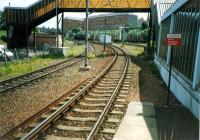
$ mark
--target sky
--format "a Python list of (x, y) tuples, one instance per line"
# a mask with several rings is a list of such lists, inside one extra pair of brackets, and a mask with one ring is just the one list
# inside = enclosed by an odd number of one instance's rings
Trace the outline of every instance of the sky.
[[(9, 6), (9, 2), (10, 4), (10, 6), (13, 7), (26, 7), (38, 1), (39, 0), (0, 0), (0, 10), (2, 11), (5, 6)], [(44, 23), (38, 26), (41, 27), (46, 27), (55, 28), (56, 26), (56, 19), (55, 17), (51, 19)], [(85, 18), (85, 13), (72, 12), (68, 12), (63, 15), (66, 17), (70, 17)], [(130, 13), (136, 15), (140, 18), (143, 17), (145, 19), (147, 19), (147, 13)], [(92, 15), (107, 14), (105, 13), (93, 13)]]

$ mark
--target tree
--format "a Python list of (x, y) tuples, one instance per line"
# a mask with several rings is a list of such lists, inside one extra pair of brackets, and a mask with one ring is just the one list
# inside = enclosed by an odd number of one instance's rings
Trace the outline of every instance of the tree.
[(78, 33), (83, 29), (79, 28), (73, 28), (72, 30), (73, 31), (71, 32), (76, 34)]
[(148, 28), (148, 26), (146, 22), (143, 22), (141, 25), (141, 29), (144, 30)]
[(5, 12), (0, 11), (0, 28), (1, 30), (5, 30), (6, 29), (5, 20)]

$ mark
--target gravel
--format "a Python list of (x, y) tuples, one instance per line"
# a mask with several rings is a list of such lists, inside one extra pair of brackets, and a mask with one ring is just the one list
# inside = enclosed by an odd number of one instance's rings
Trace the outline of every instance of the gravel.
[(82, 61), (69, 68), (68, 68), (63, 71), (54, 74), (50, 77), (39, 81), (34, 84), (24, 86), (13, 91), (10, 91), (4, 94), (0, 94), (0, 136), (12, 128), (18, 125), (22, 122), (36, 113), (40, 110), (45, 107), (52, 102), (63, 95), (72, 88), (74, 87), (83, 81), (89, 78), (91, 78), (100, 70), (102, 66), (109, 59), (108, 57), (106, 58), (102, 58), (90, 59), (89, 61), (89, 65), (92, 66), (91, 70), (88, 72), (79, 72), (79, 67), (85, 64), (84, 63), (83, 61)]

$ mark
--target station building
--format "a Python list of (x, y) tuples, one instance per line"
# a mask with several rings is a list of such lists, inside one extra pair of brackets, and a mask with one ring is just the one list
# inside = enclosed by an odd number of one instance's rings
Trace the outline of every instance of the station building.
[[(172, 66), (171, 88), (170, 89), (171, 91), (184, 106), (193, 113), (196, 118), (199, 118), (200, 92), (200, 0), (153, 0), (152, 6), (153, 20), (153, 24), (156, 28), (156, 34), (157, 50), (154, 60), (159, 70), (162, 77), (166, 84), (168, 84), (170, 58), (171, 52), (171, 47), (173, 47)], [(181, 38), (182, 42), (181, 46), (167, 46), (165, 41), (168, 33), (176, 33), (181, 34)]]

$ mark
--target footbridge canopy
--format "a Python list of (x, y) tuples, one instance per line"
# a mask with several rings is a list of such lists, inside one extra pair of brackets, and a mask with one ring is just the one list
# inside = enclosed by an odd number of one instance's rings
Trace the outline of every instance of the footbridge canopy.
[[(58, 12), (58, 13), (63, 12), (84, 12), (85, 10), (85, 0), (41, 0), (33, 4), (28, 7), (6, 7), (5, 9), (6, 17), (6, 21), (7, 25), (15, 25), (30, 24), (34, 26), (36, 26), (41, 23), (55, 16), (56, 14), (56, 8)], [(89, 10), (95, 12), (150, 12), (151, 0), (89, 0)]]

